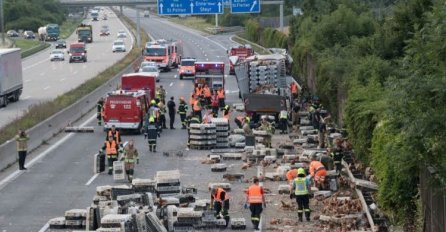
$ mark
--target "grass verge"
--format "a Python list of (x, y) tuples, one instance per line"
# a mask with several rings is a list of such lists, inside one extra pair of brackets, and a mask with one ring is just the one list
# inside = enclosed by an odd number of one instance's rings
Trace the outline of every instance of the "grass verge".
[(60, 27), (60, 38), (65, 39), (69, 37), (75, 30), (80, 23), (81, 23), (83, 19), (81, 18), (77, 18), (75, 19), (67, 19)]
[(39, 46), (41, 43), (41, 42), (37, 40), (25, 39), (21, 39), (19, 38), (14, 40), (15, 46), (22, 49), (22, 53), (27, 50), (31, 49), (31, 48)]
[(243, 44), (249, 44), (253, 48), (256, 53), (264, 55), (265, 54), (272, 54), (268, 50), (262, 47), (256, 43), (255, 43), (244, 38), (243, 39), (244, 33), (240, 33), (232, 37), (233, 40), (238, 43)]
[(39, 45), (37, 45), (31, 48), (26, 50), (22, 50), (21, 53), (21, 58), (24, 58), (34, 54), (43, 50), (49, 47), (51, 45), (47, 43), (40, 43), (39, 41)]
[(205, 19), (197, 17), (190, 16), (188, 17), (183, 17), (185, 18), (177, 17), (168, 17), (167, 19), (172, 22), (191, 28), (207, 33), (209, 33), (210, 32), (205, 29), (208, 28), (212, 28), (216, 26), (205, 21)]
[[(84, 96), (90, 93), (103, 84), (112, 78), (123, 69), (125, 68), (141, 56), (141, 50), (134, 45), (133, 49), (123, 58), (93, 78), (85, 82), (76, 88), (60, 96), (53, 100), (30, 106), (24, 115), (0, 129), (0, 144), (1, 144), (14, 137), (20, 127), (21, 128), (27, 129), (32, 127), (56, 113), (69, 106)], [(130, 19), (123, 17), (122, 19), (131, 26), (131, 31), (136, 35), (136, 26)], [(145, 44), (149, 39), (146, 33), (141, 29), (141, 38), (142, 44)]]

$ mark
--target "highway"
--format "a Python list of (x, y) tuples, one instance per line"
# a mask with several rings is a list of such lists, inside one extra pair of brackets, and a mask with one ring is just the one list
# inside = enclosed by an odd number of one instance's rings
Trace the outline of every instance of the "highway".
[[(51, 50), (56, 49), (53, 45), (49, 48), (30, 57), (26, 58), (22, 61), (24, 87), (23, 92), (19, 101), (10, 104), (5, 108), (0, 108), (0, 128), (19, 117), (32, 105), (38, 104), (45, 101), (51, 100), (64, 93), (78, 86), (87, 80), (92, 78), (125, 56), (131, 48), (133, 44), (133, 38), (128, 30), (112, 11), (106, 9), (108, 16), (108, 20), (92, 21), (88, 17), (84, 22), (93, 26), (93, 43), (87, 45), (87, 53), (88, 61), (85, 63), (69, 63), (69, 56), (65, 53), (65, 61), (55, 61), (51, 62), (49, 58)], [(117, 32), (120, 30), (126, 30), (128, 35), (125, 40), (127, 52), (123, 53), (112, 53), (112, 42), (117, 39)], [(108, 25), (110, 30), (110, 36), (99, 36), (102, 25)], [(66, 40), (68, 49), (70, 42), (77, 42), (77, 35), (74, 33)]]
[[(112, 177), (104, 173), (97, 175), (93, 175), (93, 156), (103, 144), (105, 136), (100, 127), (97, 128), (94, 111), (84, 119), (80, 120), (79, 124), (96, 127), (95, 133), (87, 134), (61, 134), (37, 151), (29, 158), (28, 162), (34, 158), (33, 163), (28, 163), (28, 171), (20, 172), (13, 170), (0, 174), (0, 232), (33, 231), (47, 231), (47, 221), (52, 218), (63, 216), (66, 210), (77, 208), (85, 208), (91, 204), (97, 186), (114, 184)], [(209, 197), (207, 186), (209, 182), (222, 182), (222, 174), (210, 173), (210, 167), (200, 164), (200, 160), (204, 159), (208, 151), (186, 150), (187, 131), (179, 129), (181, 124), (178, 115), (175, 122), (176, 130), (163, 130), (156, 153), (150, 153), (147, 144), (142, 135), (124, 135), (122, 139), (127, 140), (133, 139), (140, 154), (140, 163), (135, 169), (135, 178), (153, 178), (156, 171), (163, 170), (180, 169), (183, 185), (193, 185), (199, 188), (199, 197)], [(204, 37), (198, 33), (155, 17), (141, 19), (142, 27), (156, 39), (182, 39), (184, 46), (184, 56), (196, 57), (198, 60), (223, 61), (227, 62), (226, 50), (231, 43), (228, 35)], [(177, 103), (179, 96), (183, 96), (187, 99), (193, 87), (191, 80), (178, 80), (176, 69), (169, 72), (161, 74), (161, 80), (157, 85), (163, 85), (167, 92), (167, 98), (174, 96)], [(235, 77), (229, 76), (226, 78), (227, 100), (228, 104), (239, 102)], [(232, 214), (249, 218), (248, 212), (242, 210), (242, 204), (234, 199), (231, 203)], [(249, 186), (241, 183), (234, 189), (232, 194), (241, 194), (241, 188)], [(136, 14), (133, 10), (125, 9), (125, 14), (132, 17)], [(178, 157), (173, 154), (178, 151), (184, 152), (184, 157)], [(162, 152), (170, 152), (170, 157), (163, 156)]]

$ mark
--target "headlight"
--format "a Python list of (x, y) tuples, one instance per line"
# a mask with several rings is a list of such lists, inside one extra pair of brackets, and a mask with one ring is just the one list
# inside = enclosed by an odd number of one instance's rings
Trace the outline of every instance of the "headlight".
[(86, 55), (84, 54), (86, 53), (81, 53), (82, 56)]

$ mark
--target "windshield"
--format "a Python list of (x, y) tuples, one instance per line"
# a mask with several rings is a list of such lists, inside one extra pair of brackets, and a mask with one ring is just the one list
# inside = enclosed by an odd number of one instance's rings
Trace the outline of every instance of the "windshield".
[(114, 45), (124, 45), (124, 43), (122, 42), (114, 42)]
[(72, 47), (71, 49), (70, 47), (70, 52), (73, 53), (83, 53), (84, 52), (84, 48), (78, 47)]
[(88, 30), (81, 30), (78, 32), (80, 36), (90, 36), (90, 31)]
[(181, 64), (183, 66), (194, 66), (195, 62), (196, 61), (182, 61)]
[(58, 44), (65, 44), (65, 41), (61, 40), (57, 41)]
[(153, 66), (146, 66), (142, 67), (142, 72), (158, 72), (158, 68)]
[(53, 54), (60, 54), (64, 52), (57, 50), (50, 52)]
[(146, 48), (146, 50), (145, 55), (148, 56), (165, 56), (166, 54), (166, 49), (164, 48)]

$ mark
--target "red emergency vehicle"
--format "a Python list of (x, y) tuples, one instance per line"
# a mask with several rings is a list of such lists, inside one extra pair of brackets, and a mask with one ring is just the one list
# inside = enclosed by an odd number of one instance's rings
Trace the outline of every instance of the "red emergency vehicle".
[(207, 84), (211, 90), (216, 90), (220, 87), (224, 89), (225, 80), (224, 77), (224, 73), (225, 67), (224, 62), (195, 62), (195, 77), (194, 81), (196, 86), (199, 84), (203, 84), (201, 85)]
[(181, 60), (183, 53), (182, 45), (181, 41), (172, 41), (169, 46), (170, 56), (172, 66), (177, 68), (181, 61)]
[(136, 91), (132, 91), (118, 90), (109, 93), (104, 101), (103, 110), (104, 128), (105, 130), (109, 129), (113, 126), (119, 129), (130, 130), (134, 130), (139, 133), (143, 125), (143, 119), (145, 114), (147, 113), (150, 101), (149, 97), (146, 91), (142, 90)]
[(230, 70), (229, 74), (232, 75), (236, 74), (235, 73), (234, 66), (239, 62), (241, 62), (247, 58), (247, 57), (252, 56), (254, 55), (254, 51), (250, 45), (239, 45), (241, 46), (232, 47), (228, 52), (230, 66)]
[(121, 89), (125, 90), (126, 91), (135, 91), (142, 90), (146, 91), (147, 95), (150, 96), (150, 99), (155, 99), (156, 78), (155, 76), (148, 73), (132, 73), (128, 74), (124, 74), (121, 78)]
[(144, 59), (147, 61), (151, 61), (156, 62), (159, 68), (165, 71), (170, 71), (172, 65), (172, 61), (170, 56), (170, 52), (169, 45), (164, 41), (166, 40), (160, 40), (158, 41), (152, 42), (148, 42), (145, 47), (143, 51)]

